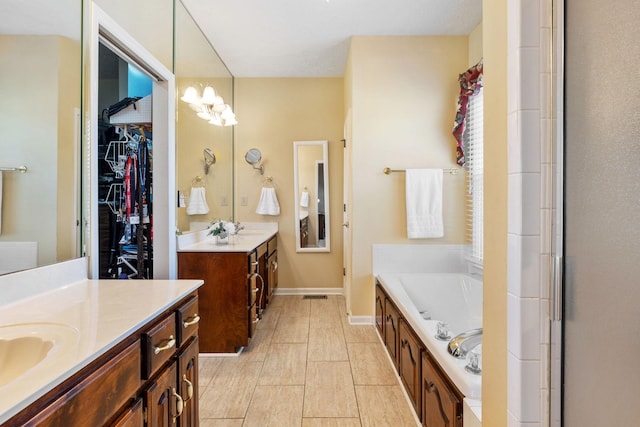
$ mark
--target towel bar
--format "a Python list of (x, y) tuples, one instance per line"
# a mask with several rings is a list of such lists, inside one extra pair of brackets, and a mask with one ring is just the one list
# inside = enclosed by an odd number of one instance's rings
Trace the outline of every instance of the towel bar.
[(18, 172), (25, 173), (29, 170), (28, 169), (26, 166), (22, 165), (23, 166), (15, 167), (0, 167), (0, 172)]
[[(406, 172), (406, 170), (404, 169), (396, 170), (387, 167), (383, 169), (384, 174), (388, 175), (394, 172)], [(443, 171), (448, 173), (452, 175), (456, 175), (458, 173), (458, 169), (456, 168), (449, 168), (447, 169), (443, 169)]]

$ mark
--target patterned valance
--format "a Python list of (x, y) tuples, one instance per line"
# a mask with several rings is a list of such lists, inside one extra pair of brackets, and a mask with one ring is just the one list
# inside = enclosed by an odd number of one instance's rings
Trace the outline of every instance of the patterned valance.
[(459, 75), (460, 89), (460, 94), (458, 100), (456, 114), (452, 133), (457, 142), (457, 162), (460, 166), (464, 166), (465, 162), (463, 135), (465, 126), (469, 97), (476, 95), (483, 85), (483, 61), (481, 60), (477, 64), (470, 68), (462, 74)]

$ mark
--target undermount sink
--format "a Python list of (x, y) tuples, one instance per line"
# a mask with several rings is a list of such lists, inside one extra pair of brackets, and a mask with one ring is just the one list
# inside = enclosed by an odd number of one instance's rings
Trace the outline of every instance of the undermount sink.
[(27, 323), (13, 324), (0, 326), (0, 388), (11, 383), (29, 372), (34, 371), (38, 368), (47, 366), (64, 356), (77, 340), (78, 330), (68, 325), (55, 323)]

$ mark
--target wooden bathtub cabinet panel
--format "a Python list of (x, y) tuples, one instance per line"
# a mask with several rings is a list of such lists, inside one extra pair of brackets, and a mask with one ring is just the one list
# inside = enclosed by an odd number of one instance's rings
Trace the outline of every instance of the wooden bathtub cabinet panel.
[(424, 352), (422, 358), (422, 422), (424, 427), (462, 427), (462, 402), (463, 396), (452, 387), (447, 379), (443, 377), (436, 363), (427, 352)]
[(384, 340), (385, 334), (384, 336), (385, 313), (384, 311), (386, 295), (379, 284), (376, 284), (375, 312), (375, 323), (379, 333)]
[(421, 417), (422, 413), (421, 408), (421, 362), (422, 354), (425, 350), (422, 344), (411, 328), (404, 319), (400, 319), (399, 336), (400, 345), (399, 354), (399, 374), (404, 386), (418, 416)]
[(248, 298), (250, 294), (250, 262), (247, 253), (227, 252), (223, 253), (203, 252), (179, 252), (178, 257), (178, 278), (183, 279), (204, 279), (204, 285), (199, 288), (199, 309), (200, 321), (199, 325), (200, 349), (201, 353), (234, 353), (238, 348), (249, 345), (250, 321)]
[(394, 304), (387, 298), (385, 300), (385, 324), (384, 328), (385, 332), (385, 344), (394, 363), (396, 370), (399, 368), (398, 351), (399, 345), (399, 324), (400, 315)]

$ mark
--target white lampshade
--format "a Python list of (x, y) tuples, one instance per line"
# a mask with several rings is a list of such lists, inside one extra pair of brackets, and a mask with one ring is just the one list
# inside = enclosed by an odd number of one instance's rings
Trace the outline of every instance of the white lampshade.
[(212, 116), (208, 108), (209, 107), (203, 106), (201, 109), (201, 111), (197, 113), (198, 117), (199, 117), (205, 120), (210, 120)]
[(213, 105), (217, 106), (222, 105), (224, 105), (224, 101), (222, 97), (222, 96), (217, 95), (214, 100)]
[(224, 126), (230, 126), (234, 125), (238, 123), (235, 117), (236, 116), (234, 116), (224, 120)]
[(202, 103), (205, 104), (209, 105), (213, 105), (215, 100), (216, 96), (214, 89), (210, 86), (206, 86), (204, 89), (202, 97)]
[(228, 104), (225, 104), (225, 108), (224, 109), (221, 113), (221, 117), (226, 120), (227, 120), (235, 116), (231, 108)]
[(210, 124), (218, 126), (222, 126), (222, 121), (219, 114), (214, 112), (211, 116), (211, 120), (209, 122)]
[(191, 86), (190, 86), (185, 89), (184, 95), (181, 98), (182, 101), (189, 103), (196, 103), (199, 99), (198, 93), (195, 87)]

